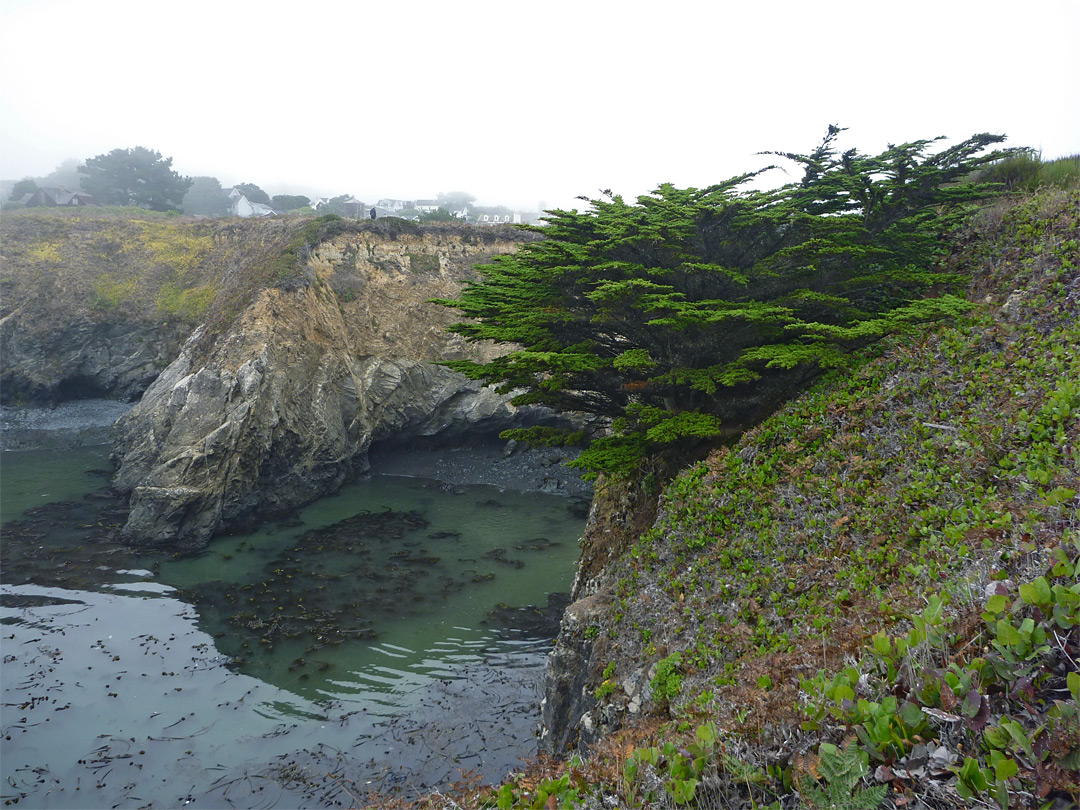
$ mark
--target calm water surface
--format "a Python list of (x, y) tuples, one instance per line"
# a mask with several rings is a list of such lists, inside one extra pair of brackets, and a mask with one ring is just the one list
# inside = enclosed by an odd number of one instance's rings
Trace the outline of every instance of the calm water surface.
[(3, 523), (2, 610), (2, 798), (24, 807), (319, 807), (356, 803), (369, 789), (413, 793), (445, 785), (466, 770), (496, 779), (533, 751), (542, 674), (553, 631), (540, 610), (552, 595), (569, 589), (584, 519), (580, 504), (559, 496), (504, 491), (491, 487), (449, 487), (422, 479), (374, 477), (251, 535), (223, 537), (195, 556), (136, 555), (107, 541), (121, 513), (100, 491), (107, 483), (108, 447), (70, 450), (7, 452), (0, 457), (0, 519)]

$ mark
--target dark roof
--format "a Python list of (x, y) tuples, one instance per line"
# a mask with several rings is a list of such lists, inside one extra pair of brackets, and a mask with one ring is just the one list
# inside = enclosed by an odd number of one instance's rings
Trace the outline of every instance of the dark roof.
[(66, 206), (89, 205), (94, 204), (94, 199), (91, 195), (80, 192), (72, 192), (60, 187), (42, 187), (24, 199), (24, 204), (29, 207), (42, 206)]

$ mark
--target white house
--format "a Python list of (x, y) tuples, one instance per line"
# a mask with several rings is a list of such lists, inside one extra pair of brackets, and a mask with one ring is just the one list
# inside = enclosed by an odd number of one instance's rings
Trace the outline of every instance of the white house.
[(482, 225), (513, 224), (519, 224), (523, 221), (520, 212), (502, 213), (480, 213), (475, 215), (474, 221)]
[(228, 197), (230, 205), (230, 214), (243, 218), (274, 216), (277, 212), (271, 207), (264, 204), (250, 202), (243, 193), (239, 192), (236, 188), (232, 188), (229, 193)]

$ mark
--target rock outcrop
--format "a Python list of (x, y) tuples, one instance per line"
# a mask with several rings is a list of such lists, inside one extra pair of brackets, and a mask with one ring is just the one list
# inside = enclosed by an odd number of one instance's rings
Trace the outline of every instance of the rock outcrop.
[(172, 357), (185, 336), (174, 328), (97, 320), (78, 316), (60, 329), (47, 331), (30, 331), (22, 328), (20, 310), (0, 318), (0, 341), (5, 357), (3, 372), (0, 376), (0, 390), (8, 392), (4, 403), (55, 403), (74, 398), (108, 397), (128, 402), (138, 399)]
[(114, 488), (130, 497), (130, 515), (122, 534), (134, 545), (198, 548), (223, 529), (238, 529), (276, 514), (281, 514), (331, 492), (367, 468), (366, 452), (372, 441), (421, 437), (453, 439), (475, 431), (491, 432), (541, 419), (543, 412), (521, 412), (491, 390), (435, 363), (471, 352), (495, 352), (496, 347), (474, 348), (443, 330), (454, 314), (428, 302), (431, 298), (454, 296), (475, 262), (517, 247), (512, 241), (471, 244), (459, 235), (416, 233), (390, 238), (364, 231), (340, 236), (315, 248), (304, 269), (306, 281), (293, 289), (267, 288), (212, 343), (198, 332), (117, 426)]
[(0, 402), (12, 406), (55, 405), (68, 400), (98, 398), (134, 402), (178, 353), (191, 331), (204, 321), (216, 296), (246, 278), (249, 286), (268, 255), (278, 254), (303, 225), (285, 220), (245, 223), (225, 219), (196, 221), (176, 218), (116, 214), (91, 210), (35, 209), (4, 214), (0, 244)]
[[(655, 709), (650, 682), (656, 665), (654, 660), (622, 661), (616, 671), (604, 672), (619, 653), (611, 648), (609, 631), (612, 626), (617, 583), (608, 568), (655, 519), (657, 507), (656, 494), (630, 481), (604, 480), (596, 489), (582, 542), (582, 551), (571, 593), (571, 602), (564, 613), (554, 647), (547, 664), (542, 704), (539, 749), (558, 758), (572, 751), (587, 751), (594, 743), (621, 727), (625, 720)], [(602, 701), (597, 698), (597, 689), (609, 680), (610, 694)]]

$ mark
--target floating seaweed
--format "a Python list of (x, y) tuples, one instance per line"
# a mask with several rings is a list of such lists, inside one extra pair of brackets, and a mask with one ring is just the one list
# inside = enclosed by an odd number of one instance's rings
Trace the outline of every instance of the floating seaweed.
[(0, 570), (4, 584), (33, 584), (49, 587), (87, 589), (103, 581), (103, 572), (135, 564), (136, 553), (117, 542), (119, 530), (126, 516), (123, 504), (107, 490), (101, 490), (77, 501), (56, 502), (33, 507), (24, 511), (19, 519), (3, 524), (4, 564)]
[(552, 548), (559, 547), (563, 544), (558, 541), (554, 541), (544, 537), (538, 537), (523, 542), (514, 546), (518, 550), (541, 551)]
[(486, 622), (502, 629), (535, 638), (554, 638), (558, 633), (561, 619), (570, 601), (570, 595), (566, 593), (553, 593), (548, 595), (546, 606), (529, 605), (516, 607), (504, 604), (498, 605), (487, 614)]
[(305, 644), (305, 655), (348, 640), (378, 638), (377, 621), (416, 610), (420, 604), (443, 596), (444, 588), (419, 588), (419, 583), (440, 559), (421, 550), (402, 549), (399, 541), (409, 533), (427, 528), (429, 522), (415, 511), (401, 512), (388, 509), (375, 513), (365, 510), (325, 528), (304, 532), (289, 546), (265, 564), (259, 582), (207, 582), (188, 590), (187, 594), (203, 612), (212, 611), (241, 636), (227, 641), (249, 649), (254, 642), (268, 651), (282, 641), (298, 639)]
[(506, 556), (507, 551), (503, 548), (495, 548), (483, 555), (483, 558), (509, 566), (518, 569), (523, 568), (525, 564), (523, 560), (511, 559)]

